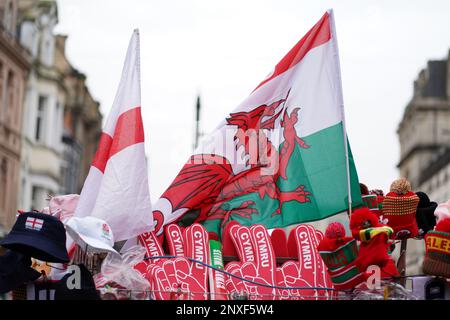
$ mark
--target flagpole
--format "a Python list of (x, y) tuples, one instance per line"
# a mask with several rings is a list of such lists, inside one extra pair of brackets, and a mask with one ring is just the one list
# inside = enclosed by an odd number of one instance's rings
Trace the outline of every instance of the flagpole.
[(346, 124), (344, 108), (343, 93), (340, 64), (339, 53), (336, 31), (334, 15), (333, 9), (329, 9), (328, 11), (331, 24), (332, 40), (335, 58), (334, 60), (337, 71), (337, 76), (339, 85), (338, 89), (338, 102), (340, 106), (341, 110), (341, 114), (343, 126), (343, 132), (346, 166), (347, 182), (348, 194), (348, 203), (349, 213), (351, 216), (352, 210), (351, 182), (350, 175), (350, 168), (348, 150), (348, 145), (346, 128)]

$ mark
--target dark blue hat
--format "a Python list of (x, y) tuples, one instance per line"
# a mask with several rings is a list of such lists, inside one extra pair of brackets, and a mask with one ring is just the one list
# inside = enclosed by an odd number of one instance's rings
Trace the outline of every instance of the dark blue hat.
[(19, 287), (23, 284), (38, 279), (41, 275), (39, 272), (30, 267), (31, 265), (31, 259), (17, 252), (8, 251), (2, 256), (0, 256), (0, 295), (13, 290)]
[(37, 259), (42, 261), (60, 263), (64, 263), (69, 262), (69, 259), (66, 247), (66, 233), (63, 223), (56, 218), (47, 214), (35, 212), (28, 212), (19, 215), (11, 231), (0, 243), (4, 247), (9, 249)]

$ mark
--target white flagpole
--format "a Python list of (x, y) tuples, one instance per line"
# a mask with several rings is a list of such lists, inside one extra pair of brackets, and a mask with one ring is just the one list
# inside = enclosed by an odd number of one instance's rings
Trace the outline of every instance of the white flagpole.
[(347, 181), (348, 195), (348, 199), (349, 213), (352, 214), (352, 202), (351, 189), (350, 168), (348, 150), (348, 145), (346, 129), (346, 125), (344, 107), (343, 94), (340, 65), (339, 52), (336, 31), (333, 9), (328, 10), (330, 21), (331, 30), (332, 36), (332, 41), (334, 52), (334, 60), (337, 71), (338, 89), (338, 102), (340, 106), (343, 125), (343, 134), (345, 151), (346, 165)]

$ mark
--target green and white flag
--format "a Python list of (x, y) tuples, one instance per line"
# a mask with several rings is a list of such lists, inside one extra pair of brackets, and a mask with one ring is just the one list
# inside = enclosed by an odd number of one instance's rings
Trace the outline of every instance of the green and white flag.
[(338, 50), (332, 10), (329, 10), (317, 23), (286, 55), (276, 66), (269, 76), (259, 84), (246, 100), (239, 105), (198, 147), (172, 183), (153, 207), (153, 214), (156, 232), (160, 233), (164, 225), (176, 221), (182, 225), (189, 225), (194, 221), (203, 223), (208, 230), (219, 233), (227, 221), (236, 220), (243, 225), (263, 224), (268, 228), (280, 227), (322, 219), (349, 209), (350, 202), (354, 208), (362, 204), (357, 174), (345, 131), (344, 113)]

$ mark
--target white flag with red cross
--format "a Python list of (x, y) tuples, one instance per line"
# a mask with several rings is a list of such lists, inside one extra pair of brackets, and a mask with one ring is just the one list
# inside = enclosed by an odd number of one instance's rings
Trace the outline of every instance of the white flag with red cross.
[(39, 231), (41, 230), (44, 223), (44, 220), (31, 217), (28, 217), (26, 220), (25, 224), (25, 228), (28, 229)]
[(141, 113), (140, 66), (140, 55), (139, 32), (135, 30), (130, 41), (118, 89), (113, 104), (102, 133), (98, 148), (82, 190), (76, 211), (74, 216), (94, 216), (105, 220), (111, 227), (116, 241), (126, 240), (142, 233), (153, 230), (153, 221), (144, 144), (144, 132)]

